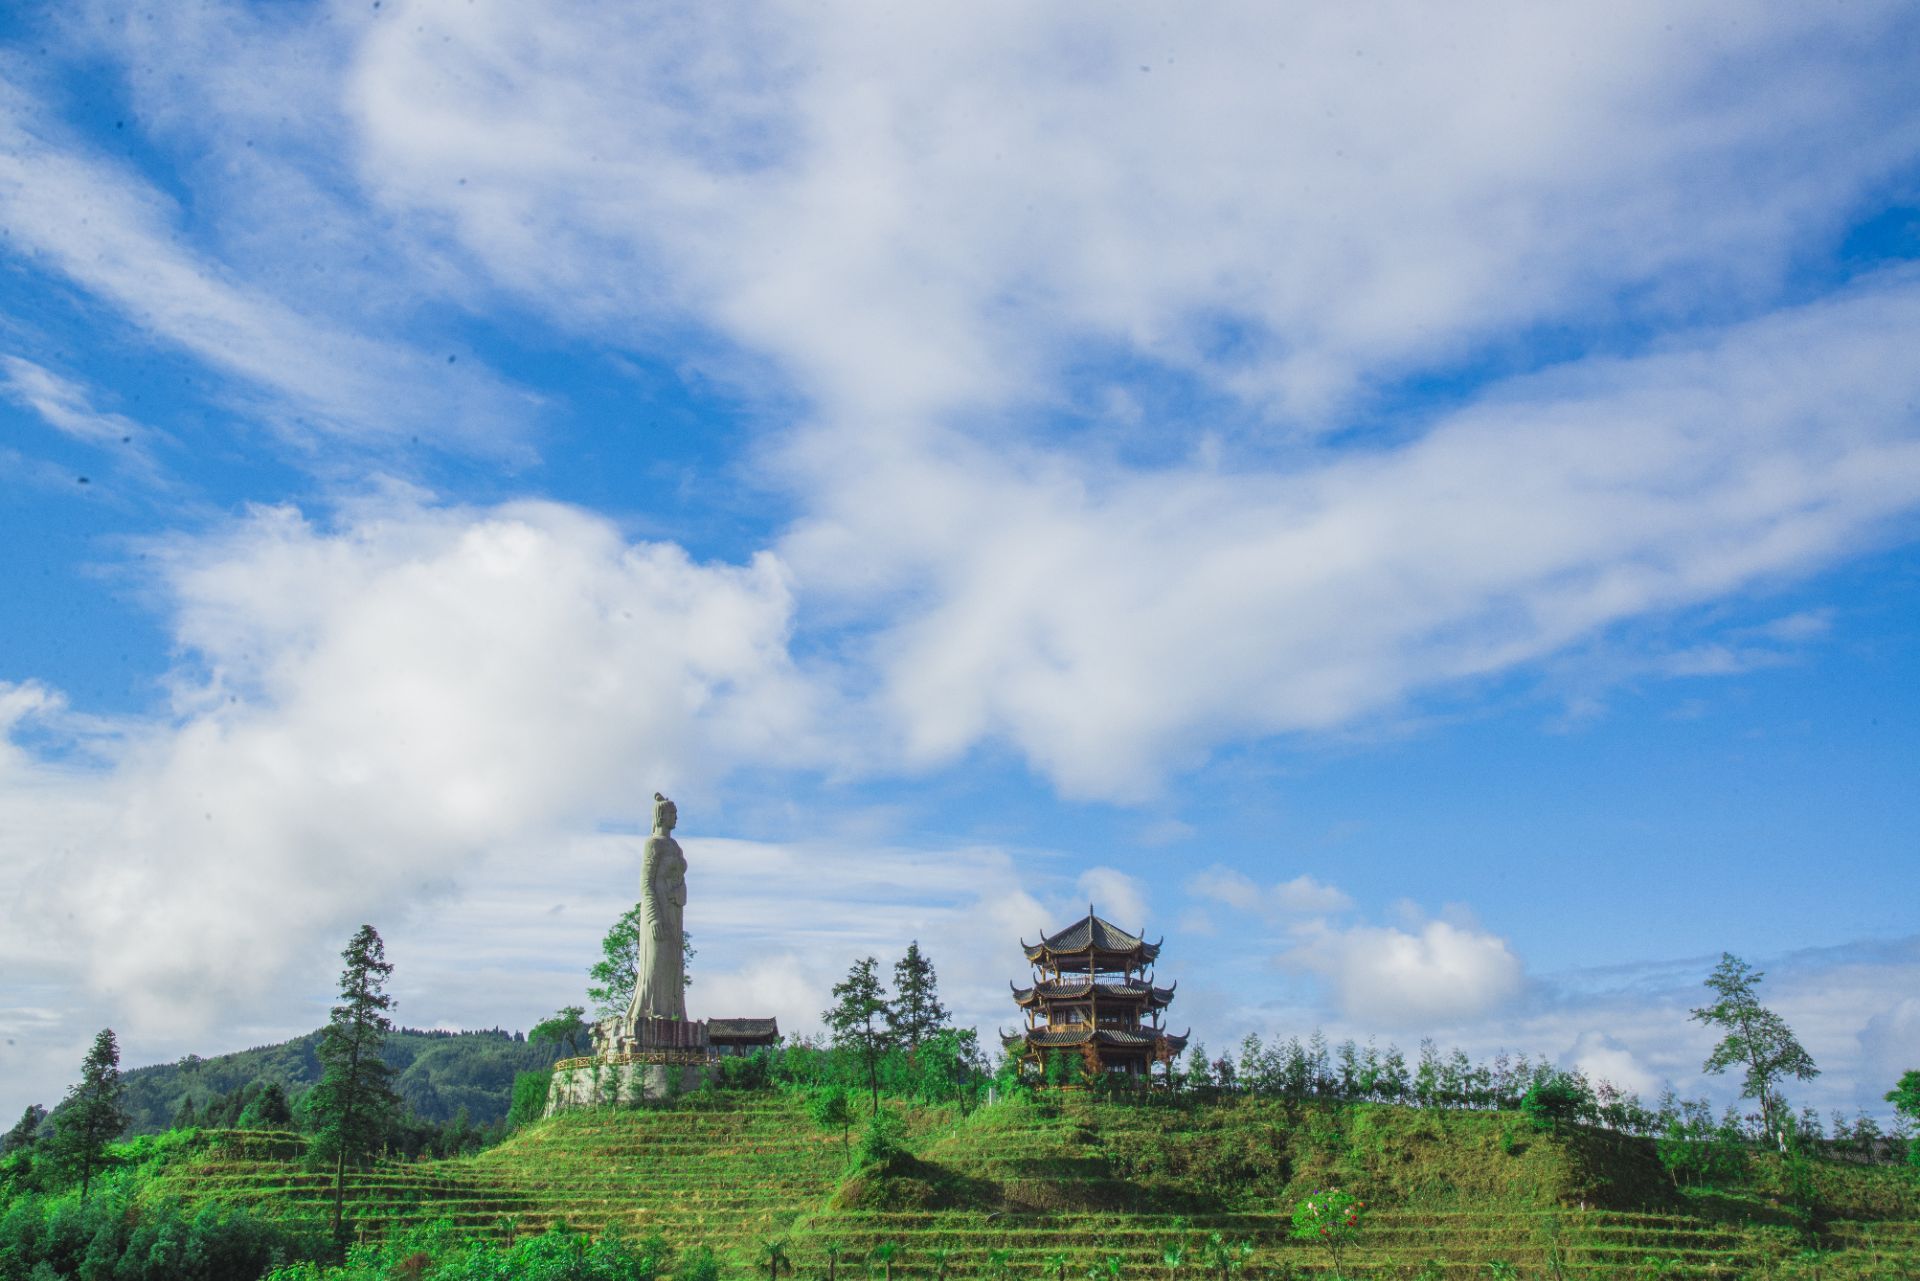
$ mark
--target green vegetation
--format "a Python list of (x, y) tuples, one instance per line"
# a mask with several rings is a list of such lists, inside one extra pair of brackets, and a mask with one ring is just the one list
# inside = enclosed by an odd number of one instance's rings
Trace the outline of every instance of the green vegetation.
[(341, 1004), (334, 1006), (319, 1049), (324, 1075), (307, 1099), (312, 1135), (311, 1155), (315, 1162), (334, 1164), (334, 1189), (330, 1222), (336, 1236), (342, 1227), (345, 1167), (365, 1163), (380, 1146), (399, 1114), (403, 1103), (391, 1087), (392, 1069), (378, 1056), (381, 1043), (392, 1025), (387, 1013), (393, 1001), (383, 988), (394, 967), (384, 959), (383, 943), (371, 925), (363, 925), (341, 953), (346, 965), (341, 977)]
[(528, 1040), (535, 1044), (550, 1043), (560, 1048), (560, 1052), (570, 1057), (586, 1053), (591, 1047), (591, 1026), (584, 1021), (584, 1006), (567, 1006), (549, 1018), (535, 1024), (528, 1032)]
[(879, 1109), (878, 1057), (886, 1044), (884, 1027), (876, 1025), (875, 1019), (888, 1019), (889, 1007), (885, 992), (877, 976), (877, 959), (870, 956), (855, 962), (844, 980), (832, 988), (835, 1003), (820, 1016), (833, 1035), (835, 1045), (856, 1047), (866, 1067), (872, 1110), (877, 1116)]
[[(188, 1056), (177, 1062), (127, 1070), (122, 1073), (122, 1103), (131, 1118), (130, 1133), (149, 1134), (196, 1125), (235, 1128), (246, 1106), (268, 1085), (278, 1086), (298, 1112), (302, 1097), (321, 1077), (318, 1049), (321, 1031), (280, 1043), (213, 1057)], [(394, 1087), (419, 1123), (436, 1128), (453, 1121), (464, 1111), (475, 1126), (497, 1126), (504, 1121), (515, 1075), (548, 1067), (561, 1052), (559, 1047), (534, 1045), (504, 1030), (454, 1032), (396, 1029), (385, 1038), (380, 1057), (396, 1071)]]
[(121, 1088), (118, 1045), (111, 1029), (102, 1029), (83, 1062), (80, 1081), (73, 1086), (54, 1122), (54, 1134), (51, 1146), (55, 1161), (78, 1176), (81, 1200), (85, 1202), (95, 1175), (110, 1162), (106, 1146), (127, 1130), (128, 1117), (120, 1102)]
[[(26, 1277), (44, 1251), (14, 1270), (9, 1240), (74, 1240), (80, 1211), (117, 1206), (113, 1239), (129, 1241), (149, 1223), (177, 1237), (198, 1230), (203, 1252), (230, 1234), (238, 1255), (320, 1262), (282, 1271), (279, 1281), (369, 1281), (380, 1278), (729, 1276), (767, 1275), (773, 1241), (795, 1277), (820, 1276), (846, 1262), (905, 1277), (1128, 1277), (1328, 1275), (1325, 1239), (1297, 1240), (1299, 1203), (1312, 1200), (1353, 1233), (1339, 1242), (1338, 1271), (1347, 1277), (1484, 1276), (1497, 1261), (1528, 1277), (1675, 1276), (1900, 1277), (1920, 1268), (1920, 1185), (1898, 1168), (1805, 1157), (1800, 1165), (1747, 1141), (1745, 1171), (1729, 1181), (1676, 1186), (1649, 1140), (1574, 1123), (1538, 1132), (1516, 1111), (1429, 1111), (1394, 1105), (1192, 1093), (1102, 1099), (1089, 1092), (1017, 1092), (992, 1106), (885, 1099), (848, 1154), (840, 1134), (811, 1122), (811, 1089), (697, 1090), (670, 1104), (575, 1111), (532, 1124), (489, 1150), (448, 1160), (380, 1163), (346, 1177), (347, 1254), (329, 1256), (323, 1230), (333, 1188), (296, 1135), (203, 1130), (126, 1142), (86, 1208), (73, 1192), (21, 1194), (0, 1214), (0, 1278)], [(81, 1275), (69, 1244), (51, 1276)], [(1503, 1150), (1502, 1132), (1526, 1136)]]
[(1731, 954), (1724, 952), (1720, 963), (1704, 983), (1719, 997), (1714, 1004), (1691, 1011), (1691, 1018), (1726, 1031), (1702, 1067), (1704, 1072), (1717, 1075), (1733, 1065), (1743, 1067), (1742, 1097), (1754, 1099), (1759, 1104), (1763, 1134), (1780, 1142), (1786, 1137), (1778, 1084), (1787, 1077), (1807, 1080), (1819, 1075), (1819, 1069), (1780, 1016), (1760, 1005), (1754, 990), (1765, 976)]
[[(838, 1038), (721, 1060), (714, 1082), (666, 1101), (577, 1110), (541, 1119), (551, 1072), (543, 1058), (513, 1081), (510, 1134), (491, 1147), (462, 1115), (429, 1160), (380, 1088), (397, 1077), (386, 1040), (385, 962), (370, 926), (344, 952), (343, 998), (320, 1054), (332, 1069), (323, 1086), (295, 1091), (258, 1077), (179, 1111), (214, 1122), (100, 1146), (90, 1168), (56, 1141), (119, 1087), (110, 1032), (56, 1118), (31, 1108), (0, 1142), (0, 1281), (168, 1277), (285, 1281), (708, 1280), (836, 1275), (843, 1262), (872, 1276), (1107, 1281), (1144, 1277), (1339, 1277), (1896, 1277), (1920, 1274), (1920, 1178), (1898, 1164), (1906, 1131), (1836, 1120), (1834, 1141), (1820, 1139), (1818, 1116), (1790, 1114), (1771, 1076), (1759, 1118), (1665, 1097), (1652, 1106), (1545, 1063), (1501, 1057), (1483, 1065), (1425, 1042), (1411, 1063), (1395, 1049), (1247, 1037), (1234, 1057), (1193, 1056), (1151, 1091), (1109, 1076), (1085, 1081), (1062, 1059), (1036, 1082), (1006, 1060), (991, 1074), (973, 1033), (945, 1026), (930, 963), (914, 947), (894, 970), (897, 998), (888, 1002), (870, 957), (838, 991), (848, 1015)], [(1888, 1097), (1903, 1121), (1920, 1114), (1920, 1073), (1907, 1073)], [(1758, 1045), (1771, 1024), (1750, 1016), (1740, 1045)], [(855, 1134), (850, 1093), (871, 1101)]]

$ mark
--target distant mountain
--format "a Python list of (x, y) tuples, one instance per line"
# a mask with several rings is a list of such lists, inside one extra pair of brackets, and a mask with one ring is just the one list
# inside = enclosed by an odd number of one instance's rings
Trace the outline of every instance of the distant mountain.
[[(430, 1122), (450, 1121), (463, 1106), (475, 1124), (490, 1124), (506, 1117), (515, 1074), (548, 1066), (561, 1055), (553, 1045), (529, 1045), (520, 1034), (500, 1030), (448, 1032), (401, 1029), (387, 1035), (383, 1057), (399, 1071), (397, 1089), (414, 1114)], [(277, 1081), (295, 1099), (321, 1078), (317, 1051), (319, 1031), (284, 1042), (205, 1059), (190, 1055), (174, 1063), (133, 1069), (123, 1073), (124, 1103), (134, 1120), (129, 1133), (152, 1133), (166, 1130), (185, 1099), (190, 1096), (199, 1110), (216, 1098), (252, 1082)]]

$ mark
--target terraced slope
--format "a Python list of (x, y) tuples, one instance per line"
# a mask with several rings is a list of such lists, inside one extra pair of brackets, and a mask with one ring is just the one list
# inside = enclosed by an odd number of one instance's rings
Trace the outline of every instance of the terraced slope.
[[(1645, 1179), (1646, 1150), (1600, 1134), (1556, 1140), (1521, 1134), (1514, 1119), (1489, 1114), (1436, 1117), (1392, 1109), (1334, 1117), (1231, 1103), (1203, 1110), (1102, 1105), (1083, 1097), (1002, 1104), (970, 1115), (911, 1111), (915, 1155), (885, 1172), (846, 1180), (839, 1138), (818, 1133), (794, 1099), (747, 1094), (710, 1110), (581, 1112), (538, 1124), (488, 1153), (455, 1161), (381, 1167), (353, 1180), (348, 1211), (362, 1234), (379, 1235), (445, 1218), (470, 1233), (504, 1237), (562, 1222), (592, 1231), (659, 1232), (680, 1249), (709, 1244), (746, 1271), (768, 1239), (784, 1239), (800, 1276), (825, 1275), (830, 1245), (848, 1268), (883, 1244), (897, 1247), (907, 1277), (932, 1275), (941, 1261), (951, 1276), (1083, 1277), (1111, 1257), (1128, 1277), (1164, 1276), (1163, 1251), (1178, 1240), (1201, 1246), (1211, 1234), (1256, 1245), (1250, 1275), (1324, 1274), (1325, 1258), (1287, 1237), (1291, 1202), (1315, 1186), (1368, 1187), (1374, 1200), (1362, 1246), (1347, 1259), (1351, 1276), (1485, 1278), (1493, 1261), (1513, 1263), (1525, 1277), (1920, 1277), (1920, 1201), (1892, 1174), (1866, 1187), (1867, 1171), (1829, 1170), (1837, 1202), (1872, 1207), (1872, 1215), (1829, 1224), (1820, 1256), (1796, 1262), (1802, 1245), (1792, 1230), (1717, 1208), (1715, 1217), (1654, 1193), (1635, 1210), (1618, 1194)], [(247, 1202), (291, 1214), (324, 1214), (328, 1182), (284, 1160), (291, 1138), (246, 1140), (167, 1174), (173, 1193)], [(1763, 1221), (1763, 1198), (1748, 1203)]]
[[(532, 1127), (501, 1146), (473, 1157), (447, 1161), (383, 1165), (348, 1177), (347, 1215), (361, 1236), (375, 1236), (444, 1218), (468, 1233), (501, 1237), (540, 1231), (558, 1222), (598, 1233), (614, 1227), (637, 1235), (659, 1230), (677, 1245), (709, 1243), (721, 1250), (783, 1233), (800, 1214), (824, 1204), (845, 1165), (839, 1138), (822, 1135), (790, 1101), (750, 1096), (723, 1110), (670, 1112), (610, 1110), (571, 1113)], [(323, 1217), (330, 1207), (331, 1176), (267, 1157), (256, 1147), (218, 1151), (166, 1176), (167, 1191), (190, 1199), (216, 1198), (298, 1216)]]

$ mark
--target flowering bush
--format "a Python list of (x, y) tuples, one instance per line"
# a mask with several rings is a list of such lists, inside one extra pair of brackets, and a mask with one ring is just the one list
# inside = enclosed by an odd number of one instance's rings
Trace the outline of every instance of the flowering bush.
[(1321, 1190), (1297, 1203), (1293, 1210), (1291, 1237), (1296, 1240), (1320, 1243), (1327, 1249), (1332, 1259), (1335, 1278), (1342, 1277), (1342, 1249), (1358, 1242), (1366, 1205), (1351, 1194), (1340, 1190)]

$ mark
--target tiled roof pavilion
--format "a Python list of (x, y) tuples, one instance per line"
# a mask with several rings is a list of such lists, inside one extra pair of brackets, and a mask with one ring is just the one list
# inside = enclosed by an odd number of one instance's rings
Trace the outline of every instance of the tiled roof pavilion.
[(1078, 1058), (1089, 1074), (1113, 1072), (1145, 1076), (1155, 1064), (1170, 1065), (1187, 1044), (1188, 1036), (1169, 1033), (1159, 1026), (1159, 1017), (1172, 1000), (1176, 985), (1158, 987), (1147, 973), (1157, 959), (1161, 947), (1100, 918), (1090, 904), (1087, 916), (1031, 945), (1022, 941), (1023, 952), (1036, 973), (1030, 987), (1012, 986), (1014, 999), (1026, 1015), (1026, 1030), (1002, 1036), (1008, 1049), (1034, 1068), (1042, 1068), (1049, 1056), (1065, 1053)]

